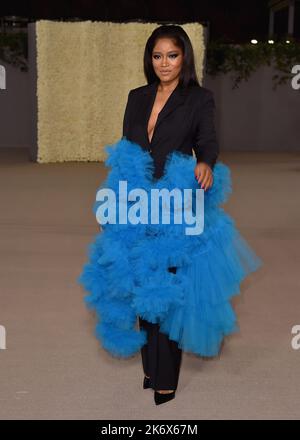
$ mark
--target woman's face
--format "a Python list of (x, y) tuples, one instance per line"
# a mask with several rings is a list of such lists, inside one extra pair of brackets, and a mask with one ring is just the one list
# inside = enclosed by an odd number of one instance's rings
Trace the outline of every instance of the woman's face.
[(153, 49), (152, 54), (152, 64), (155, 72), (161, 82), (168, 83), (178, 78), (182, 67), (183, 61), (183, 53), (181, 48), (177, 47), (174, 43), (172, 39), (168, 38), (161, 38), (157, 40), (157, 41)]

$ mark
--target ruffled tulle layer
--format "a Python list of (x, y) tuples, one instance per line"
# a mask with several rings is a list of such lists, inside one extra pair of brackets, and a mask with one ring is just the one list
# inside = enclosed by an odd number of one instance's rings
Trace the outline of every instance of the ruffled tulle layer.
[[(231, 298), (240, 293), (240, 284), (247, 275), (255, 271), (262, 265), (262, 261), (254, 252), (236, 228), (234, 220), (219, 206), (227, 200), (231, 192), (230, 168), (219, 162), (214, 167), (214, 182), (212, 187), (204, 193), (204, 232), (199, 235), (186, 235), (184, 231), (187, 224), (160, 224), (105, 224), (88, 248), (88, 260), (77, 280), (89, 293), (84, 299), (88, 308), (96, 311), (98, 321), (95, 334), (101, 340), (102, 346), (114, 356), (127, 357), (134, 355), (146, 342), (146, 332), (137, 328), (137, 315), (151, 322), (160, 324), (160, 331), (166, 333), (170, 339), (175, 340), (184, 351), (203, 356), (214, 356), (218, 354), (224, 337), (239, 330), (236, 315), (230, 303)], [(122, 139), (114, 145), (105, 147), (108, 154), (106, 165), (112, 167), (107, 178), (100, 188), (111, 188), (118, 196), (120, 179), (126, 181), (128, 189), (141, 188), (148, 192), (152, 189), (200, 188), (194, 177), (195, 159), (176, 151), (170, 154), (166, 163), (164, 176), (156, 180), (152, 178), (154, 170), (153, 161), (149, 153), (130, 141)], [(93, 209), (95, 214), (101, 202), (95, 202)], [(175, 275), (167, 269), (172, 266), (177, 268)]]

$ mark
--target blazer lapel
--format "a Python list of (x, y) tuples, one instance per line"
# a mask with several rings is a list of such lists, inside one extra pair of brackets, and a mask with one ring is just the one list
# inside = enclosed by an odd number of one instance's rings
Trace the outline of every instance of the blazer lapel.
[(164, 119), (179, 106), (183, 104), (185, 100), (187, 93), (187, 89), (180, 88), (178, 84), (167, 100), (164, 106), (160, 112), (159, 112), (152, 136), (151, 142), (149, 142), (148, 133), (148, 123), (154, 103), (157, 91), (158, 85), (158, 81), (152, 83), (145, 87), (143, 94), (144, 104), (141, 110), (144, 123), (144, 131), (147, 142), (149, 146), (153, 145), (154, 136), (157, 131), (159, 126)]

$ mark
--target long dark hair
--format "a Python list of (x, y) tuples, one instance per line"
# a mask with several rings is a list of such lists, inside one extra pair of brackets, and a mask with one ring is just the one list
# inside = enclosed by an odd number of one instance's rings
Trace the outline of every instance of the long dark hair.
[(144, 52), (144, 73), (149, 84), (159, 80), (153, 68), (152, 61), (152, 52), (156, 43), (159, 38), (170, 38), (174, 40), (174, 44), (182, 49), (183, 55), (183, 62), (179, 80), (179, 87), (187, 87), (191, 85), (199, 85), (199, 83), (196, 72), (195, 65), (193, 48), (190, 40), (187, 34), (181, 26), (175, 25), (161, 25), (154, 30), (147, 41)]

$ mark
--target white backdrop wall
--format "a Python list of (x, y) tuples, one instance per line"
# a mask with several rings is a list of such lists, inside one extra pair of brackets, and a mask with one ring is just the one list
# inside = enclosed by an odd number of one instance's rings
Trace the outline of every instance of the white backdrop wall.
[[(88, 160), (92, 161), (105, 159), (104, 145), (116, 142), (122, 136), (122, 122), (128, 91), (146, 83), (143, 71), (143, 56), (145, 44), (152, 31), (159, 25), (155, 23), (120, 23), (84, 21), (80, 22), (58, 22), (42, 20), (36, 23), (37, 49), (38, 147), (37, 161), (42, 162), (57, 162), (73, 160), (80, 161)], [(192, 42), (195, 52), (196, 70), (201, 83), (205, 48), (203, 26), (199, 23), (190, 23), (182, 26), (188, 34)]]

